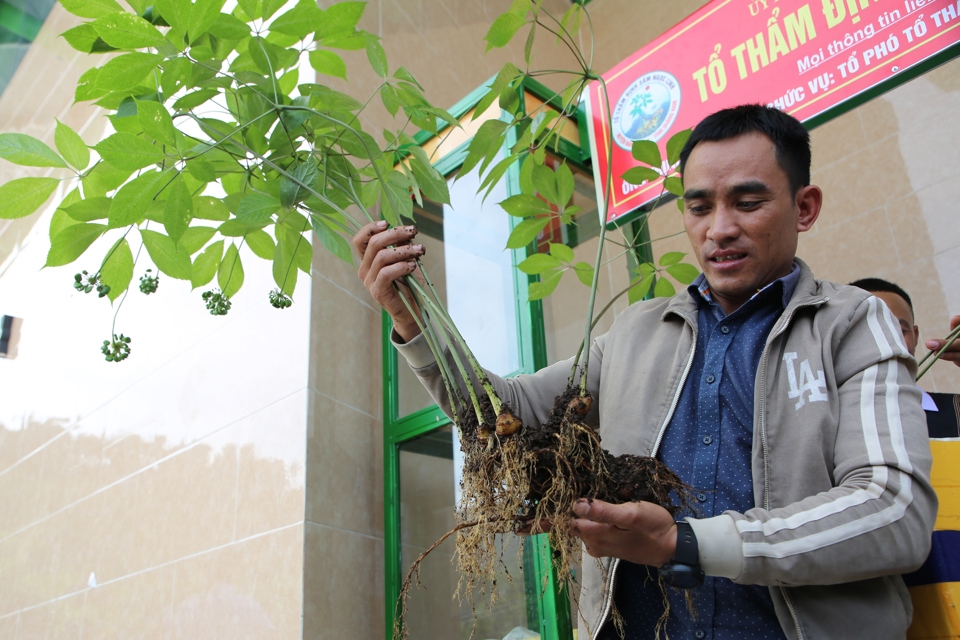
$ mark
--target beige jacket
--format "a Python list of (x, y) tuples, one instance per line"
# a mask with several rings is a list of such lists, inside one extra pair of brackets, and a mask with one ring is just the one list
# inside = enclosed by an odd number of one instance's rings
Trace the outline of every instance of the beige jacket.
[[(913, 613), (910, 598), (899, 575), (919, 567), (928, 553), (937, 504), (929, 479), (931, 457), (919, 392), (914, 382), (915, 364), (903, 344), (898, 325), (881, 301), (862, 290), (817, 280), (800, 260), (801, 276), (790, 304), (769, 334), (755, 383), (752, 471), (756, 506), (743, 514), (728, 512), (716, 517), (690, 520), (698, 538), (702, 568), (708, 575), (729, 577), (738, 583), (768, 585), (787, 638), (903, 638)], [(685, 289), (672, 298), (636, 303), (619, 316), (611, 330), (592, 344), (587, 387), (597, 400), (587, 420), (598, 426), (605, 448), (615, 454), (655, 455), (679, 398), (696, 342), (697, 308)], [(563, 391), (573, 361), (563, 361), (533, 374), (506, 380), (493, 376), (498, 393), (528, 422), (545, 420), (556, 396)], [(606, 557), (598, 562), (584, 557), (579, 616), (593, 638), (609, 614), (618, 560)], [(398, 347), (442, 408), (448, 407), (436, 364), (421, 337)]]

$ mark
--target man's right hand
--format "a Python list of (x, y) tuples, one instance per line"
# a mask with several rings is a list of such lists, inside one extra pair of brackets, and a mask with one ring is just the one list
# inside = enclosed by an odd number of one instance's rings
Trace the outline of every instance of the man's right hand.
[[(960, 339), (957, 339), (941, 356), (940, 360), (951, 361), (960, 368)], [(931, 339), (926, 342), (926, 346), (928, 350), (935, 352), (939, 351), (946, 343), (946, 339)], [(960, 326), (960, 315), (955, 315), (950, 322), (950, 328), (951, 332)]]
[[(353, 245), (360, 258), (359, 276), (370, 294), (391, 317), (397, 334), (406, 342), (419, 335), (420, 330), (416, 320), (410, 312), (394, 283), (404, 276), (414, 273), (417, 267), (416, 259), (425, 254), (423, 245), (411, 243), (418, 231), (413, 225), (388, 229), (385, 220), (365, 225), (353, 238)], [(408, 303), (413, 299), (405, 286), (401, 285)]]

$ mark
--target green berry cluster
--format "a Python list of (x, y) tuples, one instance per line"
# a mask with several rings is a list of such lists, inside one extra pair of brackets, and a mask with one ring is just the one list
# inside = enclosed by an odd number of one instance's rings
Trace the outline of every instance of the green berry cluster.
[(228, 297), (217, 289), (213, 289), (202, 294), (202, 298), (206, 303), (206, 307), (212, 315), (226, 315), (232, 305)]
[(107, 362), (118, 362), (127, 358), (130, 352), (130, 346), (131, 338), (123, 335), (112, 334), (112, 340), (104, 340), (102, 345), (101, 350), (104, 355)]
[(290, 307), (293, 304), (292, 299), (279, 289), (274, 289), (269, 294), (269, 302), (274, 308), (283, 309)]
[(141, 292), (148, 295), (156, 292), (158, 285), (159, 275), (155, 276), (151, 276), (152, 269), (147, 269), (144, 275), (140, 279), (140, 283), (139, 287)]
[(99, 272), (91, 276), (84, 269), (81, 273), (75, 274), (74, 280), (74, 288), (79, 291), (85, 293), (89, 293), (96, 289), (99, 298), (107, 296), (110, 290), (110, 286), (101, 282)]

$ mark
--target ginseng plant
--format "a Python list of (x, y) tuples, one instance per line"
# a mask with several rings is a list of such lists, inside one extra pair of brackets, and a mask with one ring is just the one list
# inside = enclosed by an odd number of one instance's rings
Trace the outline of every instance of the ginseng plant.
[[(649, 295), (670, 296), (676, 292), (666, 274), (687, 285), (699, 274), (694, 266), (681, 262), (684, 254), (672, 252), (661, 257), (659, 267), (650, 261), (637, 264), (631, 285), (611, 298), (598, 314), (594, 310), (606, 236), (606, 202), (602, 203), (600, 232), (594, 264), (574, 263), (573, 251), (564, 245), (551, 243), (549, 253), (534, 253), (518, 266), (523, 272), (541, 277), (528, 288), (530, 301), (550, 295), (566, 272), (571, 271), (589, 288), (584, 336), (569, 375), (567, 388), (558, 395), (550, 417), (545, 424), (523, 424), (511, 408), (502, 402), (444, 310), (429, 278), (409, 280), (408, 304), (434, 354), (445, 353), (438, 361), (465, 461), (456, 526), (416, 559), (402, 587), (394, 637), (406, 637), (402, 621), (408, 595), (422, 559), (449, 536), (457, 534), (457, 563), (461, 578), (458, 593), (471, 599), (475, 591), (489, 591), (491, 603), (496, 601), (496, 575), (501, 563), (496, 537), (522, 529), (536, 534), (549, 522), (549, 537), (558, 582), (571, 587), (571, 566), (580, 558), (580, 543), (570, 530), (574, 503), (578, 498), (600, 499), (614, 503), (645, 500), (662, 505), (675, 513), (688, 504), (688, 489), (674, 474), (655, 459), (628, 455), (614, 457), (603, 449), (597, 432), (584, 421), (594, 402), (586, 388), (592, 330), (601, 316), (624, 294), (633, 302)], [(504, 117), (483, 122), (472, 140), (460, 171), (462, 175), (477, 167), (483, 177), (480, 188), (487, 196), (512, 165), (518, 164), (520, 192), (500, 203), (506, 213), (521, 219), (511, 233), (506, 249), (526, 248), (554, 217), (569, 225), (579, 210), (570, 204), (574, 188), (573, 171), (563, 162), (554, 169), (546, 163), (549, 149), (557, 147), (563, 122), (577, 110), (577, 101), (589, 82), (603, 83), (577, 45), (576, 35), (582, 22), (590, 19), (584, 7), (576, 2), (559, 20), (535, 3), (519, 0), (493, 23), (486, 37), (488, 48), (505, 46), (523, 27), (528, 27), (524, 72), (515, 63), (503, 66), (474, 110), (480, 114), (497, 101)], [(685, 130), (667, 141), (667, 159), (662, 159), (658, 144), (647, 140), (634, 143), (633, 155), (641, 165), (630, 169), (623, 178), (634, 184), (664, 179), (664, 192), (680, 197), (683, 193), (677, 170), (679, 153), (690, 133)], [(536, 36), (541, 32), (569, 50), (581, 68), (574, 71), (530, 70), (531, 52)], [(526, 79), (559, 76), (564, 87), (543, 105), (527, 113), (519, 99)], [(616, 259), (635, 254), (641, 239), (624, 235)], [(609, 100), (600, 106), (609, 121)], [(609, 193), (612, 175), (607, 171), (605, 192)], [(517, 141), (510, 145), (507, 139), (515, 133)]]

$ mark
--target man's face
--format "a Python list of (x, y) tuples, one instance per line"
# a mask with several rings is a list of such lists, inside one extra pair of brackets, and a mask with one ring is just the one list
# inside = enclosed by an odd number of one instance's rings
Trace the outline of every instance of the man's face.
[(802, 187), (795, 195), (791, 194), (788, 177), (777, 161), (774, 143), (761, 133), (751, 133), (722, 141), (698, 143), (689, 156), (684, 173), (684, 226), (710, 287), (711, 294), (728, 314), (734, 311), (762, 287), (790, 273), (797, 246), (798, 233), (811, 228), (819, 213), (822, 195), (817, 186)]
[(913, 313), (905, 299), (895, 293), (889, 292), (873, 292), (874, 295), (885, 303), (899, 323), (903, 337), (909, 353), (914, 357), (919, 335), (919, 329), (914, 323), (914, 318)]

